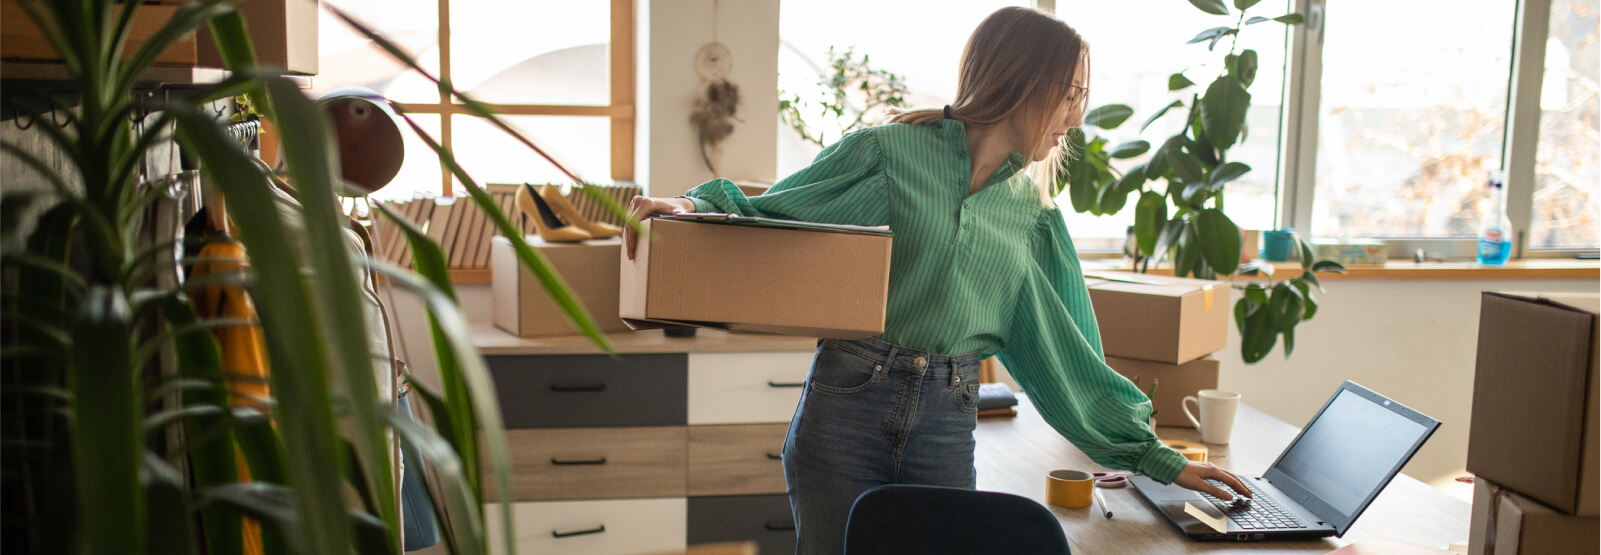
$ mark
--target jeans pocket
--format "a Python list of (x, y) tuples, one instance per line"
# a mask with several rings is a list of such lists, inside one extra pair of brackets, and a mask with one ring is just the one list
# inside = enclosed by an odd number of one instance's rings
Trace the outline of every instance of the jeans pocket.
[(882, 372), (881, 364), (870, 360), (860, 355), (841, 348), (829, 341), (824, 340), (818, 349), (808, 380), (809, 387), (814, 391), (838, 394), (849, 394), (863, 391), (878, 381)]
[(975, 375), (969, 379), (964, 377), (962, 385), (954, 388), (954, 393), (957, 397), (957, 404), (962, 411), (969, 414), (976, 414), (979, 400), (979, 388), (978, 377)]

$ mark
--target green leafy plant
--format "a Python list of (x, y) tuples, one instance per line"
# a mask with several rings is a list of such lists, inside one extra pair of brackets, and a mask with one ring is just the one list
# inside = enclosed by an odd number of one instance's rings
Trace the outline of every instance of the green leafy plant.
[[(435, 506), (450, 553), (488, 553), (482, 505), (486, 486), (510, 499), (507, 447), (493, 386), (454, 297), (441, 249), (403, 217), (379, 207), (408, 237), (417, 274), (352, 254), (342, 235), (348, 223), (336, 196), (341, 187), (326, 115), (291, 80), (257, 67), (243, 18), (228, 0), (187, 3), (136, 49), (127, 44), (138, 3), (15, 0), (56, 50), (81, 103), (74, 107), (46, 91), (7, 94), (8, 108), (31, 117), (43, 140), (67, 162), (60, 169), (18, 143), (0, 142), (0, 151), (31, 169), (48, 187), (45, 192), (7, 191), (0, 202), (5, 210), (0, 375), (4, 380), (3, 427), (6, 546), (34, 553), (241, 554), (243, 519), (259, 521), (266, 553), (400, 553), (400, 510), (389, 436), (402, 436), (418, 446), (438, 485)], [(218, 189), (249, 259), (248, 271), (177, 282), (177, 243), (153, 240), (148, 208), (175, 187), (140, 180), (142, 161), (173, 140), (201, 163), (205, 180)], [(432, 428), (403, 417), (378, 392), (353, 266), (380, 273), (395, 290), (419, 296), (427, 307), (443, 391), (412, 386), (431, 416)], [(218, 83), (177, 91), (151, 106), (135, 102), (137, 85), (163, 49), (208, 25), (231, 74)], [(279, 130), (298, 212), (275, 211), (274, 174), (249, 156), (205, 105), (241, 94)], [(566, 285), (445, 148), (411, 124), (515, 246), (520, 261), (534, 273), (583, 334), (609, 353), (607, 341)], [(230, 406), (227, 377), (213, 327), (259, 325), (271, 366), (269, 412)], [(257, 322), (199, 318), (188, 296), (206, 285), (244, 285), (260, 315)], [(414, 59), (334, 6), (322, 6), (460, 100), (470, 110), (541, 154), (537, 146), (472, 99), (419, 69)], [(514, 552), (510, 503), (500, 505), (504, 552)], [(37, 211), (30, 230), (12, 216)], [(75, 114), (63, 124), (49, 116), (59, 111)], [(594, 194), (617, 213), (616, 202)], [(241, 481), (240, 459), (251, 479)]]
[(780, 98), (779, 111), (782, 121), (796, 131), (806, 141), (822, 147), (855, 129), (879, 124), (886, 120), (891, 108), (905, 108), (908, 91), (901, 76), (885, 70), (872, 68), (865, 53), (858, 60), (852, 48), (841, 53), (830, 47), (829, 53), (830, 73), (817, 81), (818, 91), (805, 97), (799, 92), (779, 91)]
[[(1154, 400), (1154, 395), (1159, 383), (1159, 379), (1153, 378), (1150, 388), (1144, 391), (1147, 400), (1153, 401), (1153, 408), (1149, 418), (1154, 422), (1155, 417), (1159, 411), (1155, 409)], [(1136, 376), (1132, 380), (1138, 389), (1141, 385), (1141, 376)]]
[[(1086, 113), (1084, 127), (1068, 132), (1069, 156), (1064, 159), (1064, 176), (1056, 185), (1056, 194), (1066, 191), (1074, 211), (1098, 216), (1116, 214), (1132, 201), (1135, 215), (1136, 270), (1148, 272), (1150, 261), (1171, 262), (1175, 276), (1214, 279), (1250, 276), (1259, 279), (1233, 285), (1244, 293), (1233, 309), (1242, 337), (1242, 358), (1248, 363), (1260, 362), (1283, 335), (1285, 357), (1293, 352), (1296, 325), (1313, 317), (1318, 309), (1312, 291), (1322, 291), (1317, 272), (1345, 273), (1343, 265), (1331, 259), (1317, 259), (1309, 242), (1297, 236), (1302, 272), (1285, 280), (1273, 281), (1273, 265), (1258, 261), (1241, 265), (1242, 231), (1223, 211), (1225, 186), (1252, 171), (1249, 165), (1229, 159), (1230, 150), (1247, 137), (1246, 117), (1252, 99), (1248, 90), (1257, 75), (1258, 53), (1250, 49), (1237, 51), (1237, 36), (1249, 27), (1270, 21), (1293, 26), (1304, 21), (1299, 13), (1267, 17), (1246, 15), (1260, 0), (1233, 0), (1234, 14), (1222, 0), (1189, 0), (1191, 4), (1207, 14), (1235, 17), (1234, 24), (1209, 28), (1189, 39), (1188, 44), (1206, 43), (1212, 52), (1225, 37), (1230, 47), (1213, 69), (1216, 75), (1203, 91), (1165, 105), (1143, 120), (1141, 132), (1170, 114), (1185, 114), (1185, 124), (1178, 132), (1157, 143), (1137, 139), (1110, 147), (1107, 137), (1088, 134), (1085, 129), (1114, 130), (1134, 115), (1132, 108), (1121, 104), (1102, 105)], [(1168, 90), (1178, 92), (1200, 86), (1182, 71), (1169, 76)], [(1113, 167), (1110, 160), (1135, 158), (1148, 154), (1148, 160), (1123, 172)]]

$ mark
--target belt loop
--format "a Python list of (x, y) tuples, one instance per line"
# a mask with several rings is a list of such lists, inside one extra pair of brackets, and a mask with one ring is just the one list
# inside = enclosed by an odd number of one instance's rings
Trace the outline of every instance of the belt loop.
[(886, 376), (894, 364), (895, 358), (900, 348), (898, 345), (893, 344), (889, 344), (890, 347), (886, 358), (883, 367)]
[(954, 356), (949, 357), (950, 369), (950, 374), (949, 383), (950, 387), (954, 388), (960, 385), (960, 378), (958, 375), (958, 358)]

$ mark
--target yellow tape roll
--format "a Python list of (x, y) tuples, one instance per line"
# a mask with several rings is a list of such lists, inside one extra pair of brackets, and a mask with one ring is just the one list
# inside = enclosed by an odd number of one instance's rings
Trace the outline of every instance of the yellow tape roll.
[(1202, 462), (1206, 462), (1209, 450), (1207, 446), (1199, 443), (1186, 441), (1166, 440), (1164, 444), (1178, 451), (1186, 458), (1193, 461)]
[(1094, 487), (1094, 482), (1090, 473), (1074, 470), (1054, 470), (1048, 473), (1046, 499), (1049, 504), (1069, 508), (1079, 508), (1091, 506)]

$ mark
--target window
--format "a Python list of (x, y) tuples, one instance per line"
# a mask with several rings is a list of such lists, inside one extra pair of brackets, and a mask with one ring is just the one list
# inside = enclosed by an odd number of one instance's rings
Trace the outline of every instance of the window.
[(1384, 0), (1346, 0), (1329, 6), (1324, 33), (1314, 207), (1311, 231), (1316, 236), (1427, 237), (1469, 237), (1477, 234), (1489, 171), (1500, 169), (1506, 114), (1515, 3), (1498, 0), (1452, 0), (1449, 7), (1439, 2), (1396, 2)]
[[(561, 7), (561, 25), (537, 23), (550, 20), (550, 4), (468, 0), (330, 0), (380, 30), (420, 60), (420, 65), (481, 101), (492, 104), (508, 123), (525, 133), (580, 176), (592, 182), (633, 179), (634, 129), (633, 1), (625, 0), (577, 2)], [(312, 80), (314, 96), (345, 86), (369, 87), (391, 99), (445, 146), (450, 146), (462, 164), (479, 183), (562, 182), (570, 180), (533, 152), (443, 95), (432, 84), (389, 59), (385, 53), (325, 12), (320, 23), (321, 73)], [(405, 128), (407, 159), (395, 181), (377, 195), (384, 198), (406, 198), (416, 193), (453, 195), (460, 188), (421, 139)]]
[(1530, 248), (1537, 249), (1595, 248), (1601, 241), (1597, 234), (1601, 210), (1601, 139), (1596, 132), (1601, 126), (1598, 116), (1598, 84), (1601, 80), (1597, 53), (1598, 8), (1595, 0), (1556, 0), (1552, 3), (1548, 38), (1545, 43), (1545, 63), (1539, 104), (1541, 113), (1530, 238)]

